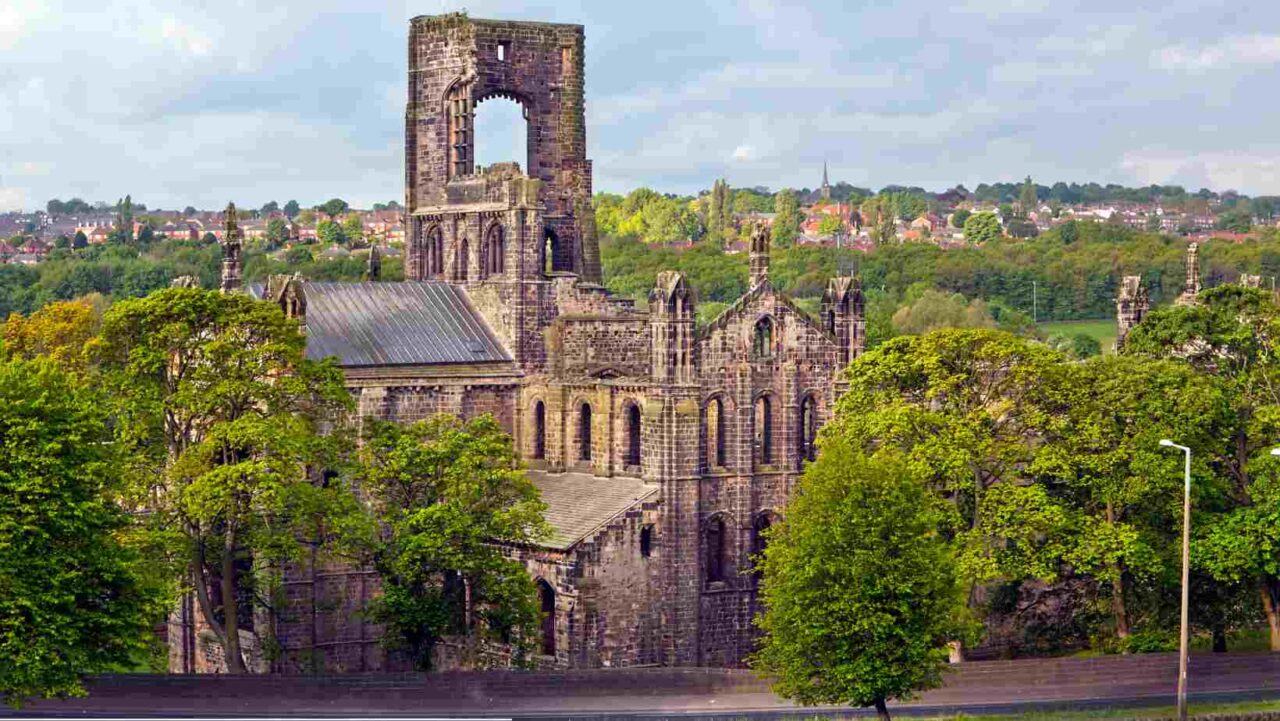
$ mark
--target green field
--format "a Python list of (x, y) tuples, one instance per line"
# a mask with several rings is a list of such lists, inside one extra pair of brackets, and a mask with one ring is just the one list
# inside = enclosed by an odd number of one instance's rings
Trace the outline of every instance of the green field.
[(1114, 320), (1085, 320), (1083, 321), (1060, 321), (1039, 323), (1037, 327), (1047, 335), (1064, 334), (1070, 335), (1079, 334), (1085, 334), (1098, 340), (1105, 354), (1111, 353), (1116, 339), (1116, 324)]

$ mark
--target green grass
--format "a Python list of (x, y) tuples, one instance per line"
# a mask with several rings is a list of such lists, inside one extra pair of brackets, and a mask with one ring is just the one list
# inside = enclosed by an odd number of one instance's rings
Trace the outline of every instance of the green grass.
[[(1096, 719), (1165, 719), (1176, 718), (1176, 707), (1171, 705), (1130, 708), (1112, 708), (1085, 710), (1045, 710), (1003, 715), (977, 715), (961, 714), (941, 716), (922, 716), (897, 714), (893, 717), (915, 721), (1090, 721)], [(1192, 700), (1188, 705), (1188, 714), (1192, 718), (1218, 714), (1280, 713), (1280, 700), (1236, 702), (1196, 702)], [(811, 721), (829, 721), (830, 717), (814, 716)]]
[(1104, 353), (1111, 353), (1116, 339), (1116, 324), (1114, 320), (1086, 320), (1082, 321), (1059, 321), (1039, 323), (1037, 327), (1047, 335), (1062, 334), (1070, 335), (1079, 334), (1084, 334), (1096, 339), (1102, 347)]

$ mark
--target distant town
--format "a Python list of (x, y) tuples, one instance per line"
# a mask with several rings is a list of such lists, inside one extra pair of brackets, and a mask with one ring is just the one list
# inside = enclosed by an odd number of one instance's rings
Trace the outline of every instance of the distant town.
[[(746, 251), (744, 225), (790, 223), (794, 229), (774, 236), (795, 244), (845, 248), (866, 252), (885, 242), (928, 243), (947, 248), (980, 244), (997, 236), (1026, 239), (1070, 221), (1112, 224), (1147, 232), (1181, 236), (1194, 240), (1223, 239), (1241, 242), (1257, 229), (1280, 228), (1280, 197), (1249, 197), (1230, 190), (1221, 193), (1204, 189), (1192, 193), (1178, 186), (1128, 187), (1113, 185), (1055, 183), (1051, 187), (1030, 182), (982, 184), (972, 191), (960, 185), (938, 193), (914, 187), (888, 185), (878, 192), (841, 182), (829, 185), (824, 167), (822, 183), (813, 189), (772, 191), (765, 187), (730, 188), (722, 181), (695, 196), (681, 196), (640, 189), (627, 196), (599, 193), (594, 197), (600, 231), (605, 237), (632, 235), (661, 246), (687, 247), (712, 235), (729, 254)], [(226, 209), (159, 209), (125, 198), (114, 203), (51, 199), (41, 211), (0, 213), (0, 263), (37, 265), (55, 249), (105, 245), (114, 241), (180, 239), (212, 243), (223, 240)], [(357, 209), (337, 198), (309, 208), (292, 201), (238, 209), (239, 227), (246, 240), (283, 253), (300, 245), (311, 249), (313, 260), (339, 260), (376, 244), (392, 259), (399, 256), (405, 240), (404, 209), (397, 200)], [(637, 212), (650, 198), (668, 206), (669, 229), (649, 224), (628, 229), (609, 217), (610, 210), (624, 208), (629, 201)], [(794, 212), (778, 205), (784, 195), (794, 200)]]

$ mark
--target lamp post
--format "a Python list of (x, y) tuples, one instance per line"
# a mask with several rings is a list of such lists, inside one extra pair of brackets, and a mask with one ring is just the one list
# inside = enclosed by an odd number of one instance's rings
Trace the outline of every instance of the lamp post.
[(1187, 721), (1187, 672), (1188, 660), (1189, 552), (1191, 467), (1191, 448), (1176, 444), (1168, 439), (1161, 439), (1158, 445), (1179, 449), (1185, 453), (1182, 556), (1181, 622), (1180, 629), (1179, 670), (1177, 699), (1178, 717), (1181, 721)]

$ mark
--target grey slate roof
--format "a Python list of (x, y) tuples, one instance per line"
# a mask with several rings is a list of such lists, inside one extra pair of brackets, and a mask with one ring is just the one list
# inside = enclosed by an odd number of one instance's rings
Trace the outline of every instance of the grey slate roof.
[(434, 282), (308, 282), (304, 285), (306, 304), (307, 357), (315, 360), (336, 355), (342, 367), (510, 362), (511, 357), (470, 303), (464, 291), (446, 283)]
[(528, 470), (527, 476), (539, 490), (546, 505), (545, 518), (554, 530), (552, 536), (538, 544), (551, 549), (562, 550), (570, 548), (627, 510), (658, 492), (659, 487), (635, 478), (599, 477), (584, 473), (550, 473), (538, 470)]

